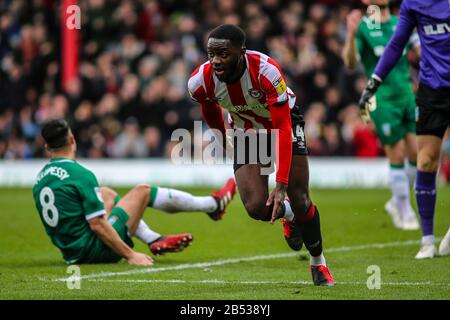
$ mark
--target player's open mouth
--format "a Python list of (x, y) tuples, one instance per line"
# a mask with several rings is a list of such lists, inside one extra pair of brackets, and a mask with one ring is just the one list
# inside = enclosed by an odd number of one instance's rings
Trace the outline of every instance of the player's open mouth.
[(221, 75), (222, 77), (225, 72), (225, 70), (221, 68), (215, 68), (214, 71), (216, 75), (220, 77)]

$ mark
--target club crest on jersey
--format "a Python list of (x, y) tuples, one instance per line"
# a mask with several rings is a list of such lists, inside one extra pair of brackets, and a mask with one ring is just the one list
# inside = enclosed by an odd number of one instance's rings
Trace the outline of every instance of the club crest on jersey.
[(248, 90), (249, 95), (253, 98), (256, 99), (260, 99), (262, 97), (263, 93), (262, 91), (252, 88)]
[(272, 83), (276, 89), (276, 90), (279, 94), (283, 94), (286, 90), (286, 85), (282, 77), (283, 76), (279, 76), (279, 77), (272, 82)]

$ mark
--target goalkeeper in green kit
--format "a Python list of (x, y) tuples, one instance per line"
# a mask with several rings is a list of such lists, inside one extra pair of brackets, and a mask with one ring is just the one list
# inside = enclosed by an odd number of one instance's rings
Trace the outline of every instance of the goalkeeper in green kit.
[[(378, 136), (383, 146), (390, 164), (389, 175), (389, 185), (393, 197), (384, 205), (385, 210), (391, 217), (395, 227), (405, 230), (419, 230), (419, 225), (415, 213), (410, 204), (410, 188), (414, 183), (416, 171), (416, 160), (417, 154), (415, 128), (415, 98), (412, 87), (406, 49), (398, 63), (380, 87), (374, 97), (362, 112), (363, 118), (369, 118), (374, 122)], [(359, 61), (364, 67), (366, 75), (369, 79), (377, 63), (394, 32), (398, 20), (396, 16), (391, 15), (388, 6), (390, 0), (362, 0), (374, 14), (361, 18), (360, 10), (353, 10), (347, 17), (347, 34), (342, 56), (347, 68), (354, 69)], [(419, 50), (419, 45), (417, 37), (413, 37), (410, 42), (409, 49)]]
[(50, 162), (39, 172), (33, 190), (35, 204), (47, 234), (52, 242), (61, 252), (66, 263), (113, 263), (125, 258), (129, 264), (146, 266), (154, 264), (152, 258), (146, 254), (133, 251), (132, 235), (136, 237), (148, 245), (151, 252), (156, 255), (181, 251), (191, 244), (193, 239), (191, 234), (161, 235), (151, 230), (142, 218), (145, 210), (149, 207), (170, 213), (186, 211), (203, 211), (213, 220), (220, 220), (224, 214), (226, 206), (230, 203), (235, 193), (235, 182), (232, 178), (219, 190), (214, 192), (209, 196), (194, 196), (186, 192), (142, 184), (135, 187), (121, 199), (111, 188), (100, 187), (94, 174), (82, 166), (75, 160), (76, 148), (75, 139), (66, 121), (58, 119), (51, 120), (44, 125), (41, 133), (51, 157)]

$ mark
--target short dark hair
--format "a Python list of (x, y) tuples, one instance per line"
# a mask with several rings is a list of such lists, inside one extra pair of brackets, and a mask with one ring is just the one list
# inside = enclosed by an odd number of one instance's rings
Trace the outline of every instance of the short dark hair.
[(56, 149), (64, 147), (69, 144), (69, 133), (70, 129), (68, 124), (66, 120), (62, 119), (54, 119), (50, 120), (43, 125), (41, 132), (41, 134), (50, 149)]
[(245, 44), (246, 39), (246, 35), (244, 31), (239, 27), (235, 25), (228, 24), (224, 24), (219, 26), (212, 30), (207, 39), (212, 38), (231, 40), (230, 41), (234, 47), (235, 46), (243, 47)]

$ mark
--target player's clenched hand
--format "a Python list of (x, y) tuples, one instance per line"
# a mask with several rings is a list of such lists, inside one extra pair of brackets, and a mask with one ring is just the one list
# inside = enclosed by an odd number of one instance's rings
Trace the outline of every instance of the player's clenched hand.
[(130, 265), (146, 266), (150, 266), (153, 265), (153, 259), (149, 256), (145, 254), (136, 252), (133, 252), (133, 254), (127, 260)]
[(347, 33), (350, 35), (354, 36), (356, 33), (360, 23), (362, 15), (360, 11), (361, 10), (354, 9), (356, 10), (352, 10), (347, 16), (346, 19)]
[(284, 206), (285, 195), (287, 187), (287, 185), (283, 183), (277, 182), (275, 189), (272, 190), (266, 203), (266, 206), (269, 206), (273, 204), (272, 217), (270, 221), (270, 223), (274, 223), (275, 220), (282, 217), (281, 215), (283, 214)]

